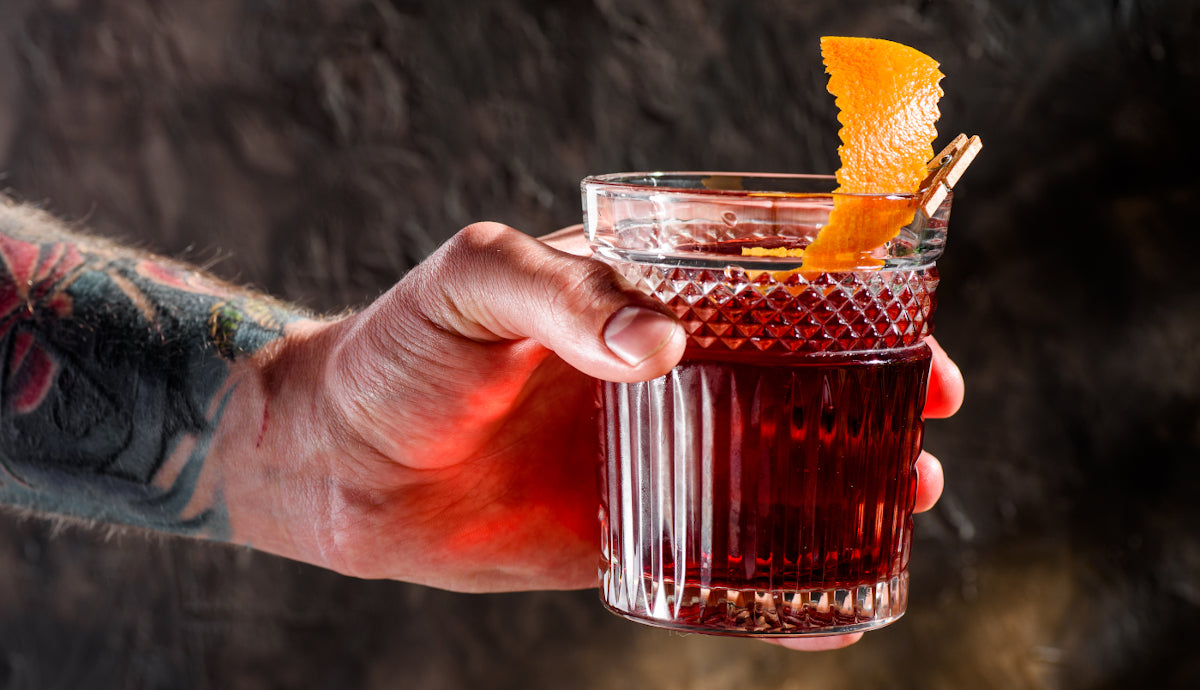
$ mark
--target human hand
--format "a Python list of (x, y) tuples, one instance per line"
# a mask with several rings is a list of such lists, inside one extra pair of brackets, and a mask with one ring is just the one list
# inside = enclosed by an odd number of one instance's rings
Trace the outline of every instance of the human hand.
[[(464, 229), (366, 310), (334, 322), (293, 324), (277, 350), (262, 357), (263, 402), (248, 404), (249, 417), (266, 419), (256, 458), (230, 463), (240, 468), (270, 467), (269, 475), (227, 483), (226, 494), (239, 486), (244, 496), (227, 496), (234, 540), (359, 577), (396, 579), (465, 592), (582, 588), (596, 585), (598, 540), (595, 462), (597, 443), (590, 376), (626, 381), (648, 379), (666, 373), (682, 355), (685, 334), (660, 304), (621, 281), (603, 264), (565, 253), (509, 228), (484, 222)], [(256, 509), (238, 514), (247, 502)], [(257, 403), (269, 412), (255, 415)]]
[[(276, 348), (262, 354), (242, 380), (259, 393), (239, 399), (249, 416), (264, 422), (219, 438), (230, 449), (250, 447), (225, 472), (239, 478), (224, 485), (235, 541), (360, 577), (397, 579), (463, 592), (585, 588), (597, 585), (598, 538), (595, 463), (597, 444), (590, 376), (619, 381), (646, 380), (666, 373), (683, 355), (684, 332), (659, 304), (625, 283), (604, 265), (579, 256), (587, 251), (577, 228), (553, 234), (542, 242), (500, 225), (485, 223), (466, 228), (364, 311), (336, 321), (294, 323)], [(936, 343), (926, 415), (951, 414), (962, 399), (962, 379)], [(921, 456), (917, 509), (928, 509), (941, 493), (941, 467), (931, 455)], [(781, 641), (791, 648), (821, 648), (853, 642), (857, 636)]]

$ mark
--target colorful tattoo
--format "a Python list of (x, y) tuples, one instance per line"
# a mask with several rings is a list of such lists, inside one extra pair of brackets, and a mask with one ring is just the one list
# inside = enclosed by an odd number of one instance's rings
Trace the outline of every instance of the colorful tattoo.
[(254, 353), (279, 336), (296, 315), (195, 273), (93, 240), (71, 237), (44, 216), (0, 202), (0, 502), (46, 512), (218, 539), (229, 538), (229, 523), (218, 493), (196, 506), (196, 490), (212, 437), (232, 390), (228, 383), (230, 363)]

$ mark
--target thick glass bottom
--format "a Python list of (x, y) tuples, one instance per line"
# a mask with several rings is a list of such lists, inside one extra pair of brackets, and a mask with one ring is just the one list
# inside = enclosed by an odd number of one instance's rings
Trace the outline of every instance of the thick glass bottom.
[(903, 616), (907, 605), (909, 578), (907, 571), (883, 581), (846, 588), (766, 591), (710, 588), (687, 584), (679, 586), (672, 581), (643, 577), (638, 587), (628, 588), (616, 572), (602, 572), (601, 601), (611, 612), (636, 622), (677, 631), (718, 635), (773, 637), (825, 636), (865, 631), (886, 626)]

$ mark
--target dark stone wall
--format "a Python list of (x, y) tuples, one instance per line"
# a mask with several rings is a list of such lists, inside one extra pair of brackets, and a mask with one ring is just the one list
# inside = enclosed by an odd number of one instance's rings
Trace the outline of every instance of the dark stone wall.
[(1200, 526), (1200, 288), (1195, 277), (1200, 141), (1200, 5), (1191, 0), (799, 2), (785, 0), (208, 1), (4, 0), (0, 4), (0, 186), (106, 235), (209, 266), (219, 274), (317, 309), (336, 310), (370, 301), (458, 228), (474, 220), (500, 220), (536, 234), (579, 221), (578, 180), (587, 173), (634, 169), (832, 170), (836, 163), (836, 125), (816, 42), (824, 34), (882, 36), (917, 46), (944, 63), (943, 140), (960, 131), (982, 135), (986, 149), (960, 185), (943, 273), (937, 332), (966, 373), (968, 400), (957, 418), (929, 424), (927, 447), (943, 459), (949, 484), (941, 504), (917, 521), (910, 614), (844, 652), (806, 656), (746, 641), (666, 634), (604, 614), (592, 592), (467, 596), (395, 583), (356, 581), (280, 559), (220, 546), (106, 533), (8, 517), (0, 519), (0, 688), (157, 688), (628, 687), (689, 688), (1076, 688), (1200, 686)]

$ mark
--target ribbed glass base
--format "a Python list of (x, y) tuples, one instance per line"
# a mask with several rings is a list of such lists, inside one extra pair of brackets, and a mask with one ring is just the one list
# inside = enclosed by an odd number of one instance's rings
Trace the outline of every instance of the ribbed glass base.
[(613, 571), (602, 573), (601, 600), (610, 611), (634, 621), (654, 626), (688, 632), (740, 636), (819, 636), (843, 634), (881, 628), (900, 618), (906, 610), (909, 580), (907, 571), (884, 581), (849, 588), (769, 591), (713, 589), (692, 585), (677, 586), (674, 582), (642, 578), (641, 586), (630, 589), (623, 586)]

